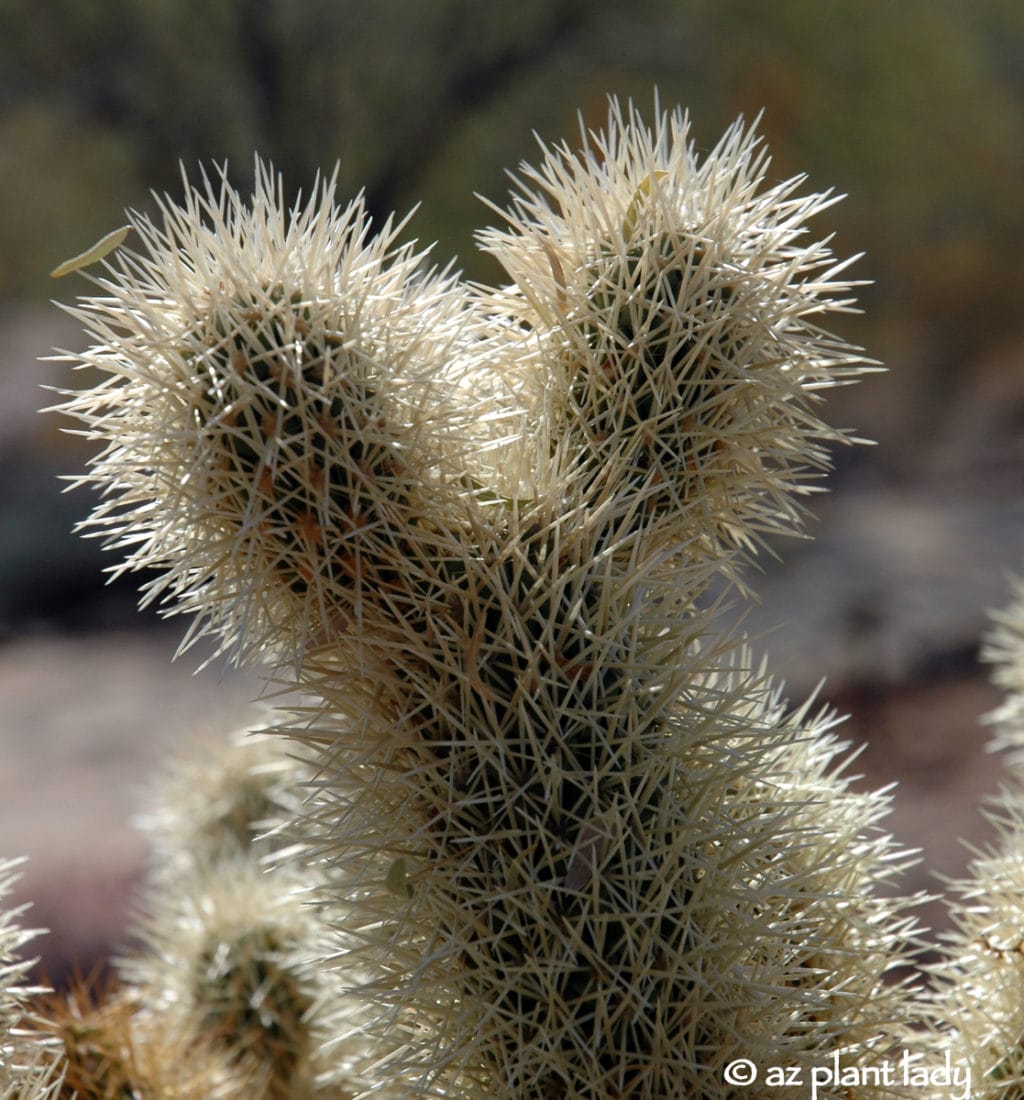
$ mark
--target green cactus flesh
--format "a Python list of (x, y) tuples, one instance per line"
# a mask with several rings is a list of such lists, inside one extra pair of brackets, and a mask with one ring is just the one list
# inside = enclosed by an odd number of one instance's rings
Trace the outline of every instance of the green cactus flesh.
[[(402, 457), (387, 433), (383, 415), (367, 428), (379, 396), (350, 361), (343, 331), (312, 331), (310, 310), (293, 294), (287, 332), (279, 303), (284, 291), (277, 287), (268, 293), (274, 309), (263, 310), (257, 302), (240, 302), (211, 318), (213, 348), (196, 357), (206, 381), (195, 402), (195, 415), (203, 431), (219, 436), (228, 496), (222, 508), (226, 516), (257, 521), (261, 549), (272, 558), (276, 575), (297, 595), (305, 595), (320, 570), (331, 584), (352, 585), (374, 559), (365, 546), (357, 567), (351, 539), (361, 530), (393, 530), (388, 509), (403, 506)], [(378, 563), (367, 581), (380, 585), (390, 585), (402, 547), (394, 545), (389, 564)]]

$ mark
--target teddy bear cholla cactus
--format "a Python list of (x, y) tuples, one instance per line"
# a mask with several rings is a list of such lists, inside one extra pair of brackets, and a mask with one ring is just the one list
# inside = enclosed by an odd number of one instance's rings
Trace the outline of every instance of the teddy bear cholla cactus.
[(825, 444), (846, 438), (813, 415), (815, 393), (866, 368), (859, 352), (818, 329), (819, 315), (846, 308), (848, 286), (825, 244), (804, 243), (804, 221), (832, 200), (794, 197), (795, 182), (763, 190), (766, 161), (752, 132), (738, 125), (699, 163), (682, 115), (660, 116), (653, 128), (613, 105), (606, 134), (581, 153), (551, 151), (505, 229), (482, 235), (514, 280), (509, 289), (469, 292), (448, 275), (421, 274), (422, 257), (395, 244), (392, 224), (374, 239), (359, 203), (338, 212), (329, 187), (287, 216), (269, 173), (260, 169), (251, 207), (224, 182), (163, 207), (163, 227), (134, 217), (145, 252), (122, 252), (75, 311), (97, 342), (80, 360), (108, 378), (65, 406), (108, 446), (88, 477), (106, 494), (92, 525), (129, 554), (124, 566), (167, 569), (150, 594), (172, 597), (239, 657), (261, 657), (323, 703), (295, 712), (280, 730), (315, 751), (319, 776), (304, 820), (311, 847), (330, 863), (337, 956), (373, 977), (359, 988), (392, 1055), (378, 1067), (378, 1084), (420, 1095), (515, 1097), (735, 1096), (724, 1069), (732, 1058), (807, 1068), (835, 1052), (848, 1064), (871, 1064), (906, 1036), (901, 990), (883, 982), (910, 925), (876, 890), (896, 857), (876, 827), (885, 801), (848, 790), (826, 714), (788, 713), (762, 670), (718, 631), (716, 577), (742, 583), (739, 567), (766, 534), (797, 529), (806, 478), (826, 465)]
[(40, 992), (20, 985), (31, 963), (21, 956), (21, 949), (36, 934), (21, 928), (19, 920), (26, 907), (7, 909), (4, 904), (16, 881), (18, 861), (0, 860), (0, 1100), (54, 1100), (61, 1087), (63, 1074), (59, 1052), (54, 1043), (47, 1041), (29, 1010), (30, 1000)]
[[(343, 978), (317, 962), (328, 950), (313, 895), (322, 869), (296, 857), (283, 864), (282, 857), (293, 847), (288, 828), (310, 776), (309, 764), (297, 758), (282, 739), (267, 736), (265, 718), (228, 737), (207, 737), (173, 762), (154, 783), (141, 824), (150, 842), (151, 863), (137, 948), (120, 961), (121, 1001), (137, 1005), (131, 1025), (137, 1050), (149, 1052), (148, 1064), (139, 1061), (134, 1087), (173, 1095), (276, 1100), (347, 1100), (370, 1084), (361, 1072), (374, 1061), (371, 1044), (361, 1038), (357, 1004), (344, 994)], [(195, 1078), (197, 1059), (204, 1076)]]
[(933, 1003), (935, 1044), (949, 1048), (954, 1063), (970, 1067), (976, 1100), (1017, 1100), (1024, 1095), (1024, 897), (1024, 583), (1017, 580), (1010, 605), (997, 615), (981, 655), (994, 664), (993, 681), (1007, 693), (1001, 705), (988, 717), (995, 730), (991, 748), (1008, 752), (1008, 775), (1000, 793), (984, 812), (995, 830), (995, 838), (985, 850), (977, 851), (967, 877), (952, 883), (952, 898), (949, 904), (954, 930), (945, 946), (943, 961), (935, 968), (937, 987)]
[(514, 325), (545, 345), (522, 381), (546, 407), (539, 418), (557, 437), (561, 465), (553, 476), (579, 482), (581, 465), (590, 471), (595, 499), (607, 498), (609, 478), (632, 487), (625, 500), (641, 491), (645, 510), (669, 517), (677, 539), (689, 529), (688, 554), (699, 548), (720, 563), (734, 545), (747, 546), (768, 533), (792, 533), (802, 522), (793, 495), (806, 490), (807, 470), (829, 465), (825, 444), (842, 438), (808, 413), (810, 393), (861, 373), (870, 366), (856, 350), (815, 327), (819, 314), (843, 310), (849, 285), (836, 278), (853, 260), (836, 262), (825, 242), (807, 242), (807, 221), (837, 200), (828, 194), (797, 195), (802, 177), (764, 188), (767, 156), (752, 130), (737, 122), (703, 163), (694, 158), (686, 117), (661, 118), (654, 133), (614, 109), (607, 134), (593, 135), (583, 160), (567, 144), (547, 151), (540, 168), (524, 166), (506, 230), (481, 232), (481, 246), (500, 260), (515, 286), (498, 300)]
[(151, 893), (139, 951), (121, 961), (120, 972), (138, 1008), (132, 1024), (143, 1043), (198, 1053), (208, 1059), (209, 1073), (201, 1093), (223, 1099), (342, 1100), (364, 1090), (369, 1082), (360, 1079), (358, 1060), (368, 1064), (370, 1044), (359, 1042), (355, 1011), (345, 1014), (341, 978), (311, 961), (322, 937), (309, 892), (316, 877), (266, 873), (240, 860), (218, 868), (208, 867), (197, 879), (179, 878)]

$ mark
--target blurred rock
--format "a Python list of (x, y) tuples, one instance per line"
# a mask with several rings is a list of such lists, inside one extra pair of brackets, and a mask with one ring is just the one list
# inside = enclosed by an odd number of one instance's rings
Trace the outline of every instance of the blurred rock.
[(124, 937), (134, 885), (144, 862), (144, 850), (130, 823), (157, 762), (177, 743), (209, 729), (212, 735), (239, 724), (258, 689), (254, 676), (211, 669), (194, 675), (200, 654), (193, 653), (171, 662), (182, 627), (149, 632), (91, 637), (80, 641), (38, 637), (0, 648), (0, 857), (29, 856), (17, 890), (18, 898), (34, 903), (25, 924), (50, 930), (31, 947), (42, 956), (43, 969), (55, 980), (63, 978), (73, 961), (86, 971)]
[(985, 490), (937, 493), (926, 487), (897, 489), (853, 490), (818, 498), (809, 530), (813, 538), (777, 545), (779, 560), (764, 563), (764, 575), (749, 578), (758, 598), (736, 617), (750, 635), (764, 639), (756, 647), (770, 653), (772, 669), (785, 679), (795, 695), (807, 694), (824, 678), (827, 691), (844, 691), (851, 685), (868, 684), (884, 690), (905, 681), (942, 678), (948, 668), (959, 673), (964, 662), (972, 663), (990, 612), (1003, 606), (1009, 595), (1008, 574), (1024, 566), (1024, 495), (1016, 498)]

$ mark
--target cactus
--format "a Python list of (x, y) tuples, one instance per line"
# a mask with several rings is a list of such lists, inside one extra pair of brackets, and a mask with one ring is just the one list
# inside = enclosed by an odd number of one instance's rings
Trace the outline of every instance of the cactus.
[[(136, 947), (118, 963), (125, 994), (138, 1005), (135, 1027), (144, 1048), (197, 1050), (218, 1069), (219, 1096), (273, 1100), (345, 1100), (368, 1086), (362, 1069), (371, 1062), (372, 1045), (362, 1037), (357, 1004), (346, 992), (342, 975), (316, 961), (330, 950), (313, 892), (326, 871), (296, 851), (289, 832), (301, 810), (303, 788), (312, 775), (309, 763), (288, 752), (284, 740), (267, 735), (269, 717), (264, 714), (227, 739), (205, 741), (173, 762), (154, 785), (141, 824), (150, 839), (151, 861)], [(189, 1096), (189, 1078), (171, 1073), (165, 1077), (179, 1094)]]
[(141, 1017), (173, 1036), (182, 1047), (208, 1046), (223, 1062), (233, 1082), (232, 1095), (283, 1100), (316, 1096), (313, 1070), (316, 984), (302, 965), (311, 945), (307, 931), (310, 920), (300, 896), (282, 888), (272, 875), (261, 875), (243, 864), (235, 864), (197, 882), (181, 881), (185, 897), (164, 896), (162, 906), (152, 905), (145, 926), (145, 952), (122, 962), (121, 971), (144, 1011)]
[(794, 497), (805, 491), (808, 471), (829, 465), (823, 445), (844, 438), (811, 414), (815, 391), (854, 378), (870, 366), (859, 351), (817, 328), (817, 317), (844, 309), (850, 284), (837, 278), (850, 261), (837, 263), (824, 242), (805, 242), (806, 221), (836, 201), (829, 193), (798, 196), (799, 178), (765, 188), (767, 157), (753, 129), (737, 122), (701, 162), (695, 157), (686, 116), (661, 117), (651, 131), (636, 114), (612, 108), (607, 133), (588, 135), (584, 155), (566, 145), (545, 150), (541, 168), (523, 167), (505, 229), (481, 232), (480, 245), (500, 261), (514, 285), (498, 299), (512, 333), (525, 333), (538, 354), (526, 362), (523, 384), (551, 403), (538, 417), (561, 451), (552, 476), (601, 504), (611, 497), (663, 519), (690, 559), (698, 552), (721, 566), (768, 534), (793, 533), (802, 523)]
[[(91, 480), (120, 488), (91, 517), (90, 527), (135, 547), (121, 568), (165, 568), (146, 595), (148, 602), (172, 593), (208, 631), (220, 633), (236, 659), (277, 649), (291, 659), (362, 618), (366, 589), (389, 586), (405, 562), (434, 558), (461, 490), (453, 484), (453, 453), (479, 412), (466, 402), (468, 349), (479, 342), (467, 295), (451, 275), (423, 272), (423, 255), (395, 242), (402, 225), (387, 224), (374, 236), (361, 199), (337, 210), (330, 180), (286, 220), (280, 184), (259, 164), (251, 209), (225, 183), (191, 191), (183, 208), (164, 203), (162, 230), (141, 216), (132, 221), (149, 254), (128, 262), (108, 298), (91, 298), (72, 311), (103, 344), (82, 358), (106, 372), (116, 358), (127, 370), (72, 405), (96, 437), (112, 440)], [(124, 400), (134, 403), (139, 415), (123, 420)], [(129, 334), (121, 326), (132, 313), (139, 330)]]
[[(23, 929), (19, 922), (26, 906), (11, 909), (0, 908), (0, 1100), (55, 1100), (62, 1086), (64, 1070), (59, 1050), (42, 1031), (31, 1010), (32, 1000), (41, 991), (20, 984), (31, 963), (20, 956), (21, 948), (38, 933)], [(0, 860), (0, 903), (8, 897), (17, 879), (18, 860)]]
[(78, 980), (63, 994), (51, 994), (38, 1003), (41, 1025), (47, 1033), (59, 1041), (63, 1049), (64, 1078), (54, 1100), (121, 1100), (128, 1097), (159, 1097), (163, 1100), (188, 1100), (198, 1096), (227, 1100), (238, 1095), (228, 1068), (205, 1047), (162, 1029), (147, 1027), (149, 1016), (130, 992), (112, 981)]
[[(886, 799), (850, 791), (829, 711), (787, 707), (761, 664), (721, 627), (719, 612), (768, 536), (800, 531), (804, 496), (828, 466), (828, 445), (849, 440), (815, 415), (819, 392), (872, 368), (861, 352), (819, 327), (822, 316), (851, 309), (844, 262), (806, 236), (806, 221), (834, 201), (830, 194), (799, 195), (800, 179), (766, 187), (767, 159), (753, 130), (738, 122), (702, 161), (695, 154), (683, 114), (659, 115), (653, 127), (613, 103), (605, 133), (584, 135), (584, 149), (544, 149), (541, 168), (524, 167), (506, 228), (480, 234), (512, 281), (501, 289), (468, 287), (398, 239), (394, 219), (374, 235), (360, 200), (338, 209), (330, 180), (288, 211), (272, 173), (260, 165), (250, 203), (221, 178), (161, 204), (162, 224), (131, 215), (141, 250), (119, 249), (73, 312), (95, 341), (77, 360), (106, 379), (63, 405), (105, 449), (86, 476), (104, 495), (87, 527), (126, 554), (119, 569), (160, 568), (145, 597), (193, 617), (186, 643), (207, 631), (234, 660), (260, 661), (304, 698), (277, 719), (277, 731), (312, 753), (309, 804), (297, 811), (333, 944), (326, 953), (352, 975), (360, 1030), (381, 1050), (369, 1089), (424, 1096), (639, 1098), (806, 1095), (806, 1090), (738, 1084), (725, 1068), (738, 1057), (804, 1072), (833, 1056), (856, 1073), (909, 1044), (915, 1011), (889, 971), (903, 959), (913, 923), (881, 889), (903, 857), (877, 828)], [(284, 940), (258, 919), (276, 911), (251, 870), (214, 906), (221, 945), (193, 951), (187, 997), (166, 972), (152, 983), (233, 1034), (238, 1015), (212, 1007), (222, 992), (293, 989), (287, 1008), (272, 997), (238, 1060), (281, 1036), (290, 1044), (309, 1002), (281, 971)], [(876, 1081), (857, 1095), (894, 1094)]]
[(1017, 580), (1009, 607), (998, 614), (981, 653), (993, 666), (992, 680), (1006, 693), (1002, 704), (987, 717), (995, 732), (990, 748), (1008, 752), (1008, 775), (998, 796), (985, 808), (985, 816), (994, 827), (995, 837), (985, 850), (976, 851), (967, 876), (950, 884), (949, 907), (954, 929), (947, 937), (942, 960), (933, 968), (936, 985), (932, 1004), (934, 1040), (952, 1049), (954, 1061), (970, 1067), (977, 1100), (1020, 1100), (1024, 1095), (1024, 936), (1022, 929), (1024, 886), (1024, 660), (1024, 585)]

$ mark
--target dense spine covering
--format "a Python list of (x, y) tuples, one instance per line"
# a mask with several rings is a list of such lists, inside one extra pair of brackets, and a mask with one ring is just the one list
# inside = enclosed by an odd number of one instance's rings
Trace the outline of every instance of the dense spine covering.
[(451, 275), (424, 270), (424, 255), (396, 242), (402, 226), (389, 222), (374, 234), (361, 198), (339, 209), (330, 181), (286, 215), (279, 182), (259, 163), (251, 205), (224, 182), (189, 190), (183, 207), (163, 202), (161, 226), (139, 215), (131, 222), (146, 251), (127, 255), (116, 278), (98, 280), (103, 292), (72, 309), (99, 342), (80, 361), (101, 368), (107, 380), (67, 406), (109, 445), (88, 476), (106, 495), (87, 527), (128, 552), (122, 569), (157, 568), (164, 571), (146, 595), (196, 615), (196, 629), (219, 635), (236, 659), (282, 653), (286, 661), (361, 621), (364, 590), (388, 590), (398, 569), (435, 559), (446, 540), (452, 469), (462, 474), (460, 455), (477, 412), (465, 377), (479, 338), (465, 292)]
[(933, 1043), (936, 1048), (949, 1050), (954, 1064), (969, 1067), (974, 1085), (971, 1100), (1019, 1100), (1024, 1094), (1024, 839), (1024, 583), (1017, 580), (1009, 607), (993, 616), (994, 624), (983, 647), (983, 656), (994, 665), (992, 679), (1006, 693), (1002, 703), (988, 718), (995, 731), (991, 747), (1007, 752), (1008, 773), (999, 795), (991, 800), (984, 814), (994, 828), (995, 837), (984, 850), (976, 850), (967, 876), (950, 884), (949, 907), (953, 930), (944, 946), (943, 961), (934, 968)]
[(31, 998), (39, 992), (21, 984), (32, 962), (23, 957), (21, 948), (37, 934), (21, 927), (20, 920), (26, 907), (8, 908), (3, 904), (16, 883), (18, 861), (0, 860), (0, 1100), (55, 1100), (61, 1088), (64, 1071), (59, 1051), (54, 1043), (46, 1038), (30, 1009)]
[[(324, 790), (322, 824), (334, 837), (334, 858), (350, 877), (351, 890), (339, 893), (338, 934), (354, 965), (377, 965), (382, 977), (366, 991), (389, 1013), (416, 1025), (403, 1074), (430, 1095), (711, 1097), (740, 1095), (723, 1080), (724, 1067), (735, 1057), (810, 1070), (837, 1050), (855, 1065), (891, 1057), (902, 1011), (901, 991), (884, 982), (909, 926), (896, 920), (897, 903), (876, 896), (894, 854), (877, 826), (885, 801), (848, 791), (827, 714), (788, 713), (767, 680), (738, 655), (731, 668), (712, 670), (695, 655), (671, 709), (654, 708), (646, 724), (620, 712), (588, 725), (564, 709), (552, 719), (541, 687), (533, 714), (499, 728), (482, 747), (450, 727), (442, 758), (421, 751), (402, 769), (357, 768)], [(366, 720), (353, 730), (339, 714), (323, 714), (318, 730), (325, 739), (347, 731), (370, 760), (394, 745), (394, 736)]]
[[(75, 311), (97, 341), (80, 359), (108, 377), (65, 407), (108, 445), (88, 476), (106, 495), (90, 524), (129, 554), (123, 568), (165, 568), (149, 596), (170, 595), (239, 658), (262, 658), (313, 698), (279, 729), (314, 752), (311, 802), (300, 814), (311, 850), (328, 869), (321, 885), (338, 963), (361, 980), (359, 1026), (381, 1043), (374, 1088), (413, 1095), (504, 1098), (730, 1097), (745, 1093), (724, 1071), (732, 1057), (808, 1069), (833, 1053), (851, 1065), (873, 1065), (907, 1039), (908, 1006), (884, 975), (900, 959), (910, 922), (877, 890), (900, 857), (877, 827), (885, 799), (853, 794), (842, 775), (830, 715), (787, 710), (761, 667), (718, 630), (715, 581), (743, 582), (741, 567), (767, 536), (800, 529), (799, 496), (827, 465), (826, 445), (846, 438), (815, 416), (816, 393), (869, 367), (859, 352), (819, 328), (820, 316), (849, 308), (843, 268), (824, 243), (805, 242), (805, 221), (833, 201), (826, 195), (796, 196), (799, 180), (765, 187), (767, 162), (752, 132), (738, 124), (702, 162), (695, 156), (683, 115), (659, 116), (654, 128), (613, 105), (605, 134), (589, 135), (585, 151), (547, 150), (541, 169), (527, 169), (506, 229), (480, 236), (513, 281), (500, 291), (468, 290), (449, 275), (427, 274), (390, 222), (375, 238), (359, 203), (338, 211), (329, 186), (289, 213), (263, 168), (250, 206), (224, 182), (163, 205), (163, 227), (135, 217), (144, 252), (122, 252)], [(220, 975), (228, 987), (281, 957), (278, 940)]]
[(837, 200), (831, 193), (799, 195), (802, 177), (767, 186), (768, 158), (754, 130), (737, 122), (702, 160), (695, 155), (685, 114), (662, 115), (649, 128), (635, 110), (613, 107), (606, 132), (584, 134), (584, 149), (545, 148), (540, 168), (523, 165), (505, 229), (481, 232), (480, 245), (498, 259), (514, 282), (494, 303), (509, 319), (504, 331), (522, 336), (523, 390), (532, 394), (555, 462), (547, 464), (554, 480), (603, 505), (612, 497), (641, 516), (659, 518), (672, 537), (685, 546), (687, 557), (705, 556), (724, 569), (737, 549), (753, 550), (765, 535), (799, 531), (803, 513), (794, 498), (808, 491), (807, 480), (828, 467), (827, 446), (846, 437), (813, 414), (819, 390), (851, 380), (870, 367), (860, 351), (820, 328), (821, 316), (850, 309), (850, 282), (840, 276), (851, 261), (837, 261), (825, 241), (807, 241), (807, 221)]
[[(219, 743), (198, 744), (167, 767), (152, 790), (143, 824), (152, 853), (137, 948), (121, 960), (122, 998), (134, 1001), (137, 1045), (152, 1052), (194, 1050), (216, 1070), (217, 1095), (225, 1100), (346, 1100), (371, 1084), (364, 1071), (372, 1062), (372, 1044), (363, 1037), (358, 1003), (344, 990), (357, 976), (320, 965), (330, 949), (316, 891), (327, 871), (295, 850), (293, 830), (312, 772), (311, 763), (297, 757), (282, 738), (269, 736), (267, 716)], [(164, 1075), (177, 1094), (189, 1095), (190, 1076), (164, 1058)]]

